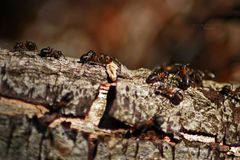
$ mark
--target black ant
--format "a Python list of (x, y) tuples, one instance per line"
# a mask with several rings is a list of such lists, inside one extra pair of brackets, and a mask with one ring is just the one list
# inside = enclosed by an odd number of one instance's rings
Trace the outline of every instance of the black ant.
[(25, 41), (27, 42), (17, 42), (13, 48), (13, 52), (20, 51), (18, 52), (27, 51), (37, 51), (37, 49), (38, 51), (37, 46), (34, 42), (30, 41)]
[(232, 99), (233, 99), (238, 102), (240, 102), (240, 87), (238, 87), (234, 90), (232, 90), (232, 86), (228, 85), (224, 85), (226, 86), (223, 86), (219, 92), (221, 94), (231, 98)]
[(41, 49), (40, 54), (39, 52), (39, 56), (44, 57), (52, 57), (56, 59), (58, 59), (65, 56), (63, 54), (62, 52), (57, 50), (53, 50), (53, 48), (49, 47)]
[(179, 105), (182, 100), (183, 100), (183, 96), (181, 92), (180, 91), (180, 90), (174, 92), (170, 87), (159, 86), (157, 90), (155, 92), (156, 95), (160, 95), (159, 94), (169, 99), (171, 103), (175, 105)]

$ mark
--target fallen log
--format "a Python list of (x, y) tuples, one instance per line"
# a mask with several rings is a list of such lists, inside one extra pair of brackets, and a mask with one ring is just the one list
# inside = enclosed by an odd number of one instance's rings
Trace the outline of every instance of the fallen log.
[[(155, 94), (158, 84), (147, 84), (146, 79), (152, 71), (147, 69), (129, 70), (121, 64), (120, 72), (115, 83), (109, 83), (109, 76), (106, 66), (96, 64), (80, 63), (78, 59), (61, 56), (56, 57), (52, 56), (46, 57), (39, 55), (38, 51), (12, 51), (0, 49), (0, 159), (129, 159), (240, 159), (240, 128), (240, 102), (220, 93), (221, 88), (225, 85), (214, 81), (204, 80), (202, 87), (191, 87), (180, 91), (184, 99), (177, 105), (173, 104), (167, 97)], [(239, 87), (236, 83), (233, 88)]]

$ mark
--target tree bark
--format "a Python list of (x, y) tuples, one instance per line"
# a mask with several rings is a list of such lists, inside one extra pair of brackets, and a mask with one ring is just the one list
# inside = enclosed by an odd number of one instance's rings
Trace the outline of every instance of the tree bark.
[[(230, 98), (220, 95), (218, 91), (223, 85), (214, 81), (203, 81), (203, 87), (189, 88), (182, 92), (184, 99), (179, 105), (174, 105), (165, 97), (154, 94), (157, 84), (150, 85), (145, 82), (151, 71), (147, 69), (129, 70), (121, 64), (121, 72), (115, 85), (109, 86), (108, 75), (104, 66), (78, 63), (78, 59), (60, 57), (58, 60), (52, 57), (43, 58), (38, 56), (38, 52), (23, 51), (19, 52), (12, 52), (0, 49), (0, 56), (0, 159), (40, 159), (156, 159), (240, 159), (240, 124), (240, 104)], [(106, 95), (100, 90), (103, 86), (109, 90)]]

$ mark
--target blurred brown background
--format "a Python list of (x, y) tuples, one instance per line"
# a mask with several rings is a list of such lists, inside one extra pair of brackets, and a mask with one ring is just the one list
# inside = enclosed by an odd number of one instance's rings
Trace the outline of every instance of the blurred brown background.
[(204, 69), (208, 69), (216, 74), (219, 81), (235, 81), (240, 82), (240, 0), (131, 0), (28, 0), (0, 0), (0, 48), (12, 48), (16, 41), (32, 40), (38, 44), (39, 48), (49, 46), (63, 51), (66, 56), (78, 57), (84, 53), (91, 49), (117, 57), (123, 63), (132, 69), (143, 67), (152, 68), (160, 64), (183, 63), (189, 63), (196, 68)]

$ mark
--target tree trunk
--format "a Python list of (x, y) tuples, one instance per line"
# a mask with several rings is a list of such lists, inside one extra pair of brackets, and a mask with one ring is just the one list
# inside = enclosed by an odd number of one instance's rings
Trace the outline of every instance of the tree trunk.
[(179, 105), (172, 104), (169, 99), (154, 93), (157, 84), (148, 85), (145, 81), (150, 73), (148, 69), (129, 70), (121, 64), (121, 72), (115, 85), (108, 83), (108, 75), (104, 66), (78, 63), (78, 59), (60, 57), (58, 60), (53, 57), (41, 58), (37, 52), (24, 51), (18, 52), (11, 52), (7, 50), (0, 50), (0, 159), (75, 159), (194, 159), (240, 159), (239, 139), (240, 135), (240, 103), (226, 96), (219, 94), (218, 90), (224, 85), (213, 81), (203, 81), (203, 87), (189, 88), (182, 92), (184, 99)]

